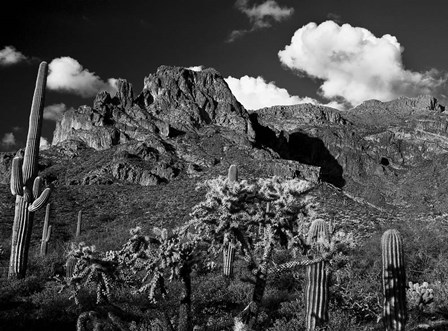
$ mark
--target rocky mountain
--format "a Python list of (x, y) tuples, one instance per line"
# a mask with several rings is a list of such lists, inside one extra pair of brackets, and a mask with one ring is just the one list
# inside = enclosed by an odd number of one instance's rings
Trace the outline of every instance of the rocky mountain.
[[(212, 68), (197, 72), (179, 67), (160, 66), (157, 71), (145, 78), (142, 91), (136, 96), (132, 85), (122, 78), (118, 82), (118, 91), (114, 96), (104, 91), (98, 94), (91, 105), (68, 110), (57, 124), (51, 148), (41, 153), (40, 172), (47, 180), (66, 192), (71, 187), (78, 191), (83, 187), (99, 186), (106, 188), (127, 185), (146, 187), (188, 182), (190, 187), (206, 178), (224, 174), (231, 163), (239, 164), (242, 176), (265, 176), (274, 174), (286, 177), (300, 177), (329, 184), (332, 189), (360, 204), (379, 211), (401, 211), (442, 213), (447, 210), (448, 198), (447, 186), (448, 174), (445, 165), (448, 160), (448, 123), (445, 108), (432, 97), (402, 98), (388, 102), (370, 100), (348, 111), (341, 111), (327, 107), (308, 104), (269, 107), (249, 112), (235, 99), (222, 76)], [(0, 157), (0, 182), (6, 185), (9, 181), (9, 167), (14, 153), (2, 153)]]
[[(178, 67), (160, 66), (156, 72), (145, 78), (142, 92), (135, 96), (132, 85), (123, 79), (118, 80), (118, 92), (113, 96), (106, 92), (100, 92), (94, 100), (92, 106), (83, 106), (66, 112), (56, 126), (51, 148), (41, 153), (41, 169), (48, 180), (53, 181), (58, 185), (98, 185), (119, 183), (149, 186), (168, 182), (181, 176), (197, 177), (219, 164), (242, 163), (253, 163), (265, 173), (289, 176), (304, 176), (316, 181), (318, 168), (282, 159), (273, 150), (254, 148), (255, 134), (249, 114), (235, 98), (221, 75), (212, 68), (198, 72)], [(1, 155), (0, 164), (1, 182), (7, 184), (12, 153)]]

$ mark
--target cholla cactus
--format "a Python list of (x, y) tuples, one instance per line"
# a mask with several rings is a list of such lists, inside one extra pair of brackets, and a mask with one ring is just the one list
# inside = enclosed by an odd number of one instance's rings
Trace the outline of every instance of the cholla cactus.
[(13, 159), (11, 174), (11, 193), (16, 196), (14, 224), (12, 230), (11, 251), (8, 278), (20, 278), (25, 277), (34, 215), (34, 212), (40, 209), (47, 203), (50, 193), (50, 187), (41, 192), (41, 184), (42, 180), (37, 176), (39, 152), (39, 147), (43, 114), (45, 90), (48, 67), (47, 62), (42, 62), (39, 67), (29, 121), (29, 126), (25, 151), (24, 158), (17, 156)]
[(241, 319), (250, 329), (254, 325), (263, 296), (272, 258), (272, 253), (275, 246), (281, 246), (286, 248), (301, 246), (303, 243), (297, 235), (298, 230), (297, 215), (309, 206), (311, 201), (306, 194), (313, 188), (313, 184), (306, 181), (296, 179), (288, 180), (283, 180), (277, 177), (259, 179), (250, 181), (242, 180), (231, 182), (225, 177), (218, 178), (206, 181), (198, 186), (207, 188), (206, 200), (196, 205), (193, 209), (190, 225), (200, 237), (210, 242), (209, 251), (218, 252), (227, 248), (227, 244), (233, 240), (237, 242), (246, 261), (251, 274), (255, 279), (250, 280), (254, 285), (252, 301), (241, 314)]
[(82, 242), (77, 245), (72, 245), (72, 249), (69, 253), (69, 258), (75, 258), (77, 259), (72, 276), (69, 280), (69, 284), (73, 287), (73, 297), (78, 305), (79, 304), (78, 297), (79, 290), (84, 286), (88, 286), (89, 284), (93, 284), (96, 286), (97, 302), (98, 304), (104, 301), (110, 301), (112, 292), (112, 282), (116, 279), (117, 273), (117, 262), (106, 258), (95, 251), (95, 246), (87, 246)]
[(138, 227), (131, 230), (131, 237), (118, 254), (119, 258), (122, 263), (126, 263), (135, 275), (144, 275), (140, 280), (137, 292), (142, 293), (147, 293), (150, 300), (156, 301), (157, 289), (163, 298), (166, 293), (165, 282), (175, 279), (180, 280), (183, 285), (182, 291), (180, 294), (179, 321), (178, 330), (183, 331), (191, 330), (191, 273), (195, 267), (201, 262), (204, 251), (200, 246), (200, 238), (188, 232), (188, 227), (176, 229), (172, 231), (168, 231), (167, 229), (153, 228), (154, 237), (151, 238), (142, 234), (141, 228)]
[(408, 303), (410, 308), (419, 307), (417, 308), (421, 309), (426, 305), (430, 304), (434, 299), (434, 290), (431, 288), (429, 288), (429, 284), (426, 282), (421, 283), (423, 284), (408, 282), (409, 287), (406, 293)]

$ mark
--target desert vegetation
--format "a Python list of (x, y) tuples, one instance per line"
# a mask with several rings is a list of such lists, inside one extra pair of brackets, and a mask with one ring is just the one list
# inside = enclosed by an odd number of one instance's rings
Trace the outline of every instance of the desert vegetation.
[[(101, 250), (102, 242), (93, 236), (74, 236), (71, 245), (52, 249), (31, 259), (27, 276), (22, 278), (10, 277), (1, 279), (1, 319), (6, 328), (17, 330), (63, 328), (77, 330), (251, 330), (394, 330), (434, 328), (445, 328), (447, 287), (446, 280), (446, 235), (442, 217), (411, 220), (396, 219), (394, 224), (379, 227), (367, 237), (357, 236), (356, 229), (348, 232), (337, 219), (322, 219), (311, 193), (316, 185), (302, 180), (283, 180), (277, 177), (239, 180), (232, 165), (228, 174), (201, 183), (197, 189), (205, 189), (205, 196), (191, 211), (189, 220), (169, 229), (142, 224), (120, 234), (125, 241), (114, 249)], [(2, 247), (2, 262), (8, 250)], [(42, 236), (42, 243), (49, 238)]]
[[(413, 217), (398, 213), (385, 220), (366, 213), (357, 220), (340, 208), (329, 212), (334, 207), (332, 199), (318, 200), (325, 184), (296, 178), (269, 177), (246, 172), (244, 179), (235, 163), (230, 166), (226, 175), (211, 176), (197, 184), (195, 192), (177, 183), (162, 185), (152, 195), (162, 194), (164, 190), (179, 190), (171, 193), (173, 200), (142, 204), (135, 198), (130, 209), (141, 212), (138, 217), (129, 212), (124, 222), (117, 222), (112, 205), (119, 203), (111, 189), (92, 188), (95, 197), (71, 212), (73, 218), (71, 234), (61, 235), (60, 222), (51, 221), (61, 216), (51, 212), (50, 187), (42, 191), (43, 180), (37, 174), (38, 145), (46, 72), (47, 68), (45, 62), (40, 67), (30, 119), (30, 129), (24, 155), (19, 155), (12, 160), (10, 189), (16, 200), (12, 238), (2, 237), (0, 244), (0, 261), (3, 272), (0, 279), (0, 325), (2, 330), (179, 330), (308, 330), (445, 330), (448, 326), (448, 272), (446, 215), (436, 214)], [(41, 240), (32, 240), (33, 216), (46, 205)], [(89, 220), (89, 208), (101, 209), (101, 214)], [(56, 188), (58, 199), (71, 188)], [(188, 193), (193, 204), (179, 206)], [(144, 195), (132, 186), (127, 194)], [(351, 201), (360, 209), (367, 209), (367, 205)], [(150, 214), (162, 217), (156, 223)], [(113, 190), (128, 189), (114, 185)], [(344, 209), (351, 209), (344, 199)]]

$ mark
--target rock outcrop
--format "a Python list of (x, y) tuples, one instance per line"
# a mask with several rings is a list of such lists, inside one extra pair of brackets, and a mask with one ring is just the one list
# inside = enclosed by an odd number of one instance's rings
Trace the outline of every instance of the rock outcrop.
[(156, 72), (145, 78), (143, 90), (136, 96), (130, 83), (122, 79), (117, 80), (117, 93), (113, 96), (106, 92), (99, 92), (91, 106), (84, 106), (67, 111), (57, 124), (52, 143), (54, 151), (71, 159), (88, 158), (87, 166), (74, 165), (72, 170), (54, 176), (66, 184), (73, 185), (100, 185), (118, 182), (138, 184), (146, 186), (169, 182), (175, 178), (184, 174), (191, 177), (197, 177), (206, 170), (227, 162), (258, 162), (268, 173), (288, 177), (305, 177), (314, 181), (318, 180), (319, 168), (300, 164), (299, 162), (282, 160), (277, 153), (272, 153), (262, 147), (255, 148), (255, 133), (250, 115), (236, 99), (221, 75), (213, 69), (206, 69), (198, 72), (179, 67), (160, 66)]
[(117, 83), (118, 90), (115, 96), (111, 96), (108, 92), (102, 91), (96, 97), (93, 103), (93, 107), (85, 106), (67, 111), (57, 124), (53, 139), (52, 145), (57, 145), (66, 140), (78, 140), (97, 150), (104, 150), (116, 145), (133, 141), (146, 141), (149, 135), (153, 137), (157, 136), (170, 137), (195, 132), (203, 126), (215, 125), (233, 130), (238, 134), (245, 135), (249, 141), (253, 141), (255, 137), (248, 113), (235, 98), (232, 94), (222, 76), (213, 69), (208, 69), (198, 72), (179, 67), (160, 66), (155, 74), (151, 74), (144, 79), (144, 87), (141, 93), (134, 99), (133, 86), (125, 80), (119, 79)]

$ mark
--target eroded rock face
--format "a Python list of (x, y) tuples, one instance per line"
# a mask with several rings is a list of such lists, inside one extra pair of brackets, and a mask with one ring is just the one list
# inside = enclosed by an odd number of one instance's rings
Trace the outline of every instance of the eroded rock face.
[(160, 66), (156, 73), (144, 78), (144, 88), (139, 98), (144, 100), (145, 109), (154, 116), (162, 120), (179, 131), (188, 132), (208, 124), (213, 124), (231, 129), (237, 132), (246, 134), (251, 141), (255, 138), (248, 113), (235, 98), (221, 75), (213, 69), (206, 69), (198, 72), (179, 67)]
[(184, 171), (193, 176), (199, 172), (219, 164), (233, 148), (244, 150), (251, 149), (256, 136), (248, 113), (234, 97), (220, 74), (212, 69), (196, 72), (184, 68), (161, 66), (157, 71), (144, 79), (144, 87), (141, 93), (135, 98), (132, 85), (125, 80), (119, 79), (117, 83), (117, 93), (113, 96), (104, 91), (97, 94), (92, 107), (84, 106), (67, 111), (57, 124), (52, 144), (61, 153), (70, 158), (83, 157), (79, 151), (79, 146), (104, 152), (102, 157), (91, 156), (91, 166), (76, 173), (67, 172), (64, 183), (72, 185), (85, 185), (110, 184), (116, 181), (145, 185), (153, 185), (170, 181)]
[(248, 113), (235, 98), (232, 94), (222, 76), (213, 69), (208, 69), (198, 72), (179, 67), (160, 66), (155, 74), (151, 74), (145, 78), (143, 91), (135, 98), (132, 85), (125, 80), (119, 79), (117, 83), (118, 90), (115, 96), (111, 96), (108, 92), (99, 92), (93, 103), (93, 107), (85, 106), (67, 111), (57, 124), (53, 139), (52, 145), (57, 145), (66, 140), (78, 140), (97, 150), (104, 150), (116, 145), (133, 141), (145, 141), (148, 134), (159, 134), (163, 137), (168, 137), (195, 131), (203, 126), (212, 125), (228, 128), (239, 134), (243, 134), (252, 142), (255, 138), (254, 133)]
[[(442, 187), (438, 183), (445, 181), (446, 173), (440, 165), (442, 160), (448, 156), (448, 116), (445, 112), (445, 107), (439, 104), (436, 99), (428, 96), (422, 96), (415, 98), (401, 98), (388, 102), (382, 102), (375, 100), (366, 101), (356, 108), (343, 112), (323, 107), (308, 105), (285, 106), (261, 109), (251, 114), (259, 142), (268, 146), (285, 158), (320, 167), (320, 178), (375, 204), (383, 206), (424, 206), (437, 209), (441, 212), (448, 209), (448, 200), (443, 203), (435, 203), (439, 196), (445, 196)], [(419, 185), (411, 185), (418, 172), (423, 172), (422, 177), (434, 178), (433, 180), (419, 181)], [(419, 193), (410, 194), (409, 186), (417, 188)]]

